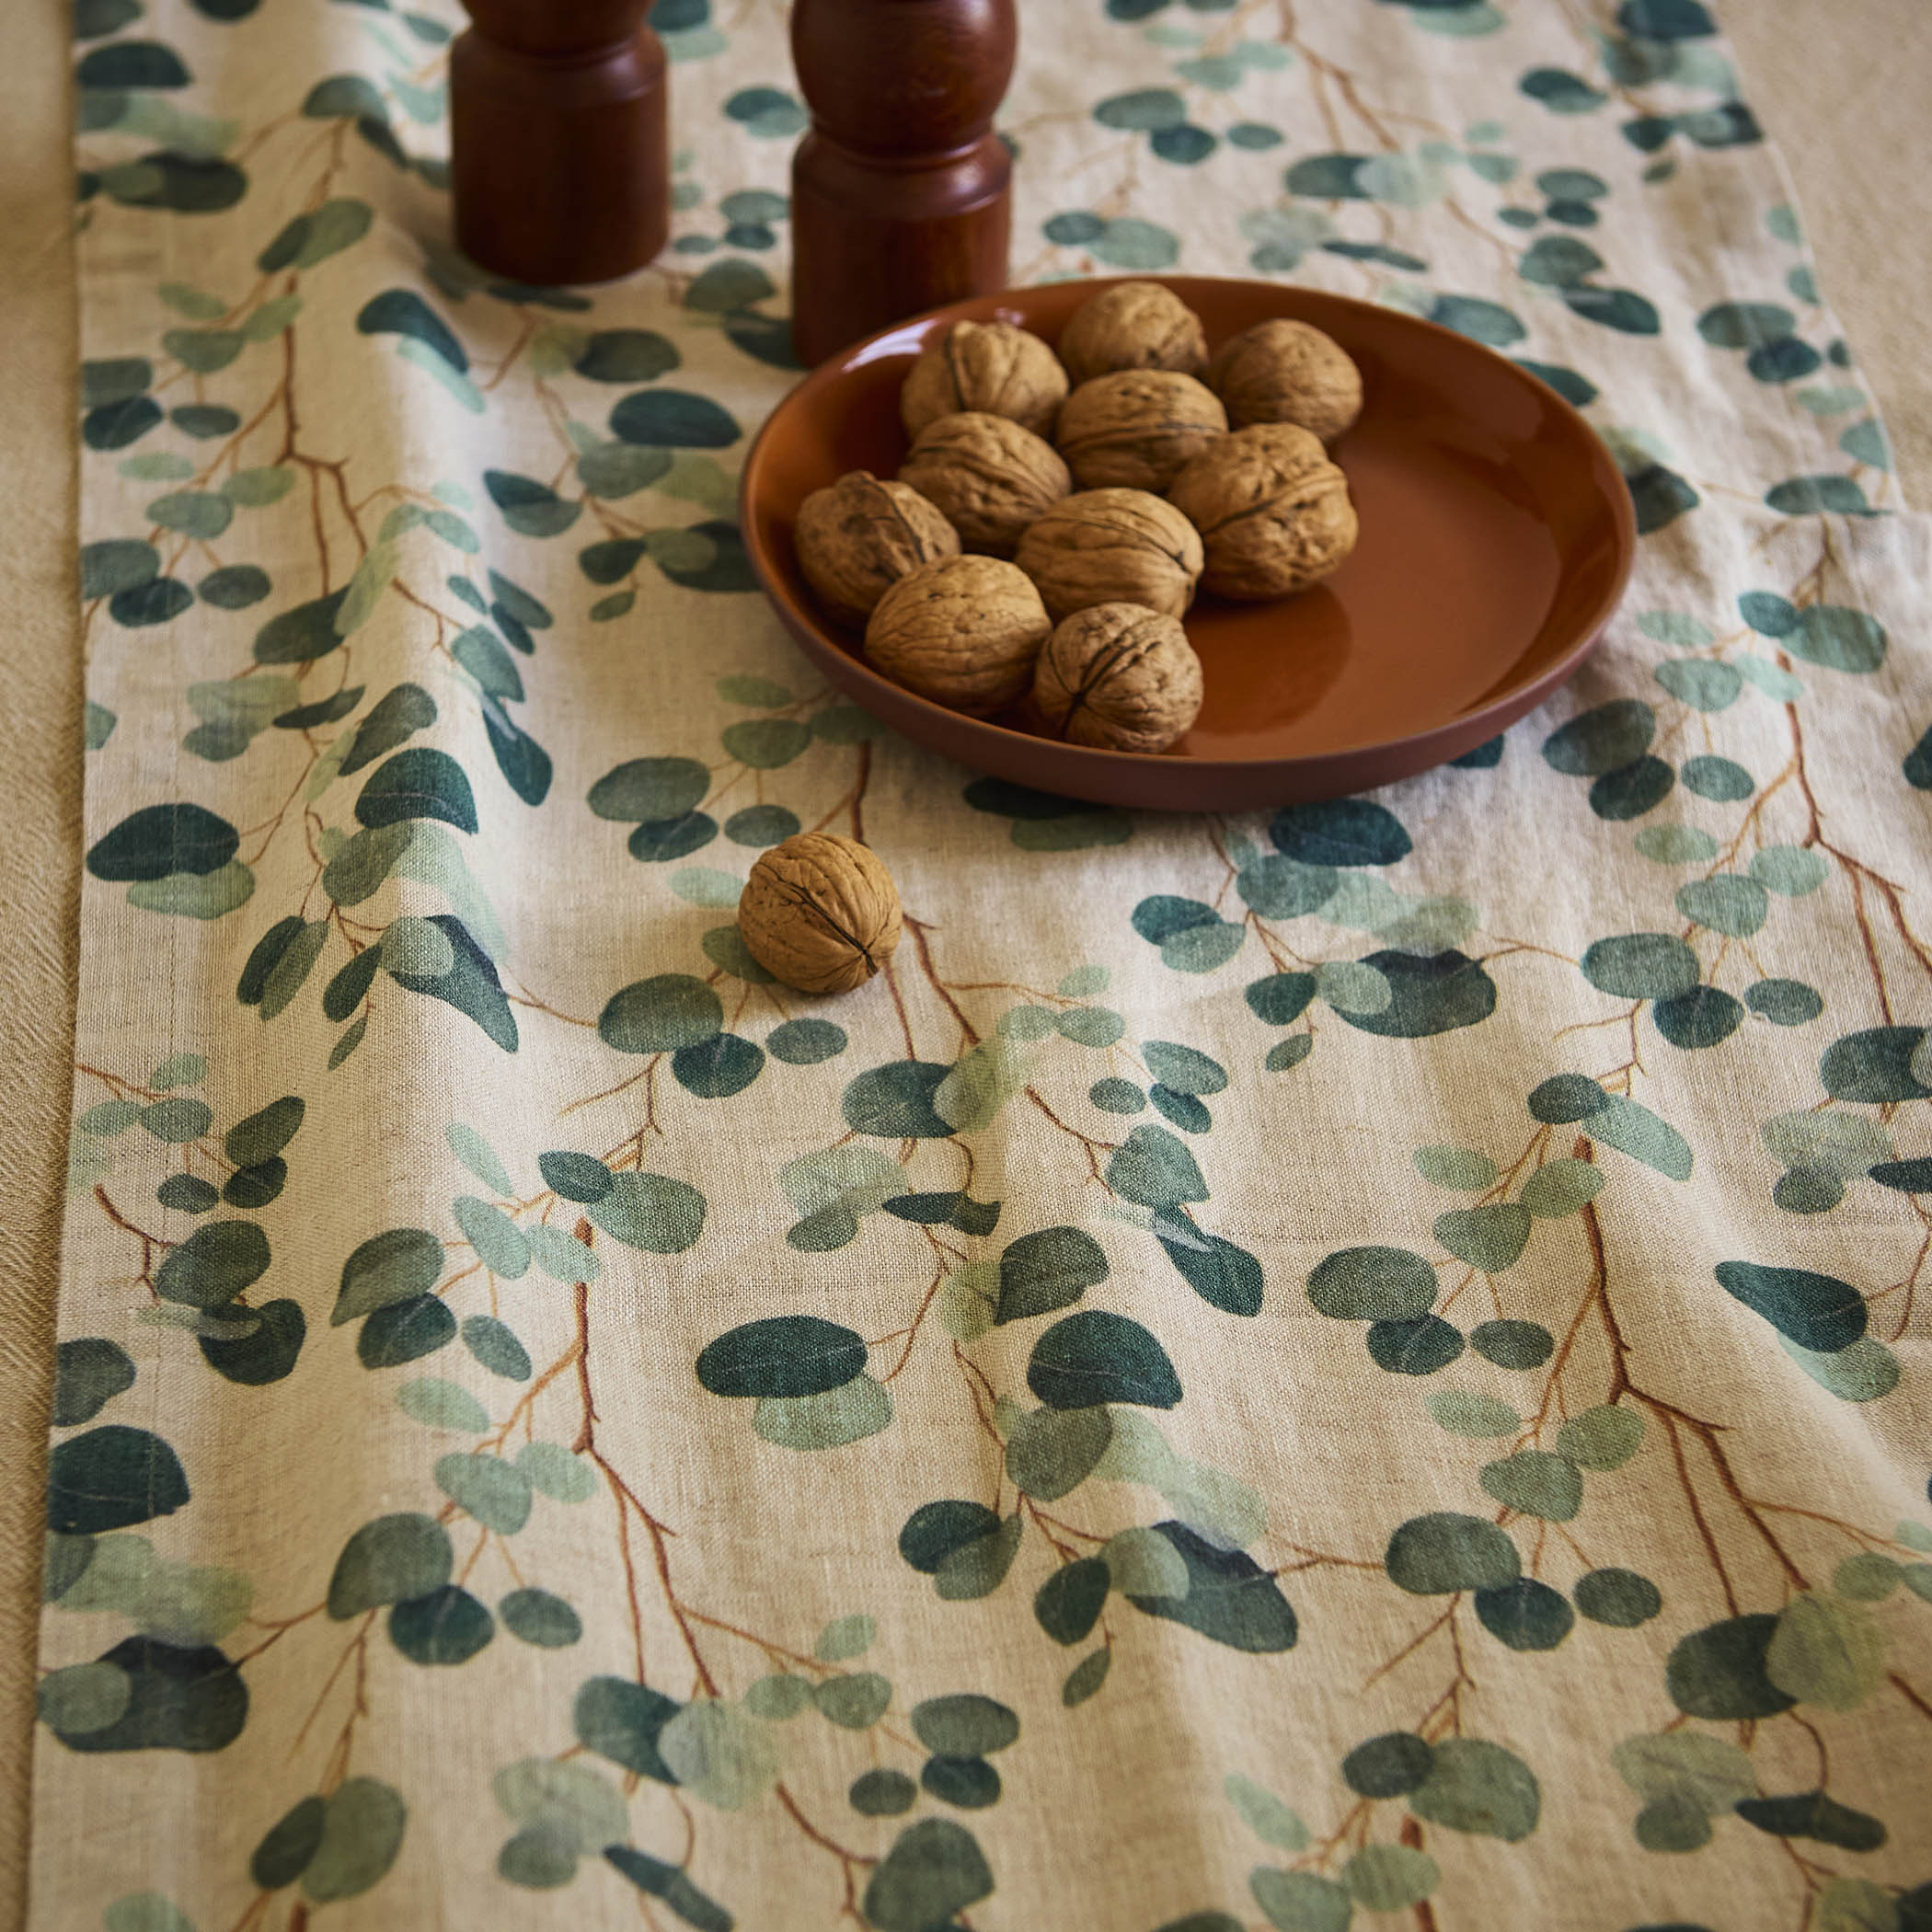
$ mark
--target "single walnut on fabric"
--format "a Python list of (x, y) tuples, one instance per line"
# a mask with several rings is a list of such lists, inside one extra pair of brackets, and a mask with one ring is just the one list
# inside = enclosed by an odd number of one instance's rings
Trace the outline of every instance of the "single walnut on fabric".
[(866, 630), (865, 657), (880, 673), (918, 695), (971, 715), (988, 715), (1016, 701), (1029, 686), (1036, 657), (1052, 625), (1034, 586), (1013, 563), (968, 555), (922, 566), (894, 584), (877, 605)]
[(1207, 365), (1206, 341), (1200, 317), (1162, 284), (1139, 281), (1121, 283), (1092, 297), (1069, 318), (1057, 345), (1060, 357), (1075, 386), (1108, 373), (1143, 369), (1170, 370), (1198, 377)]
[(1109, 489), (1077, 493), (1051, 507), (1023, 535), (1016, 557), (1018, 566), (1033, 581), (1056, 622), (1085, 607), (1117, 602), (1132, 603), (1179, 619), (1189, 608), (1203, 563), (1202, 539), (1180, 512), (1161, 498), (1135, 489)]
[(1034, 702), (1044, 722), (1059, 737), (1070, 742), (1146, 753), (1164, 752), (1193, 724), (1203, 701), (1202, 666), (1179, 620), (1131, 604), (1110, 602), (1077, 612), (1057, 626), (1040, 655), (1033, 690)]
[(1174, 483), (1169, 499), (1199, 530), (1205, 550), (1204, 583), (1219, 595), (1244, 601), (1264, 601), (1304, 590), (1337, 569), (1356, 545), (1359, 525), (1344, 474), (1311, 432), (1289, 424), (1259, 424), (1233, 432), (1186, 466)]
[(1264, 422), (1292, 422), (1331, 444), (1357, 420), (1363, 400), (1362, 378), (1352, 361), (1327, 334), (1308, 325), (1285, 318), (1259, 323), (1226, 341), (1214, 356), (1207, 376), (1236, 429)]
[(1193, 377), (1169, 370), (1123, 372), (1099, 376), (1075, 389), (1061, 411), (1056, 441), (1075, 478), (1086, 489), (1116, 487), (1163, 492), (1186, 463), (1227, 430), (1226, 413), (1214, 395)]
[(753, 959), (783, 983), (807, 993), (838, 993), (853, 990), (873, 976), (898, 944), (903, 927), (897, 888), (882, 861), (866, 845), (839, 835), (815, 832), (796, 834), (763, 854), (753, 866), (739, 903), (739, 931)]
[(967, 550), (1010, 558), (1024, 530), (1051, 504), (1070, 493), (1073, 484), (1065, 464), (1047, 442), (1009, 419), (983, 412), (967, 412), (941, 418), (918, 433), (899, 478), (938, 508)]
[(1057, 412), (1068, 391), (1067, 374), (1043, 339), (1010, 324), (954, 323), (918, 356), (901, 391), (901, 414), (908, 433), (914, 436), (940, 417), (965, 412), (983, 412), (1006, 417), (1041, 435), (1050, 434)]
[(890, 585), (922, 563), (960, 554), (960, 538), (940, 510), (927, 498), (903, 483), (879, 480), (867, 471), (854, 471), (808, 496), (800, 506), (793, 536), (800, 568), (816, 595), (837, 622), (859, 628)]

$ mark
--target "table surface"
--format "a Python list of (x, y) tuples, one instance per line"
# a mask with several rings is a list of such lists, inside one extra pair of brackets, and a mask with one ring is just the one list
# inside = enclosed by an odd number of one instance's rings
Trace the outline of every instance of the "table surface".
[[(13, 21), (0, 92), (0, 225), (8, 237), (12, 272), (0, 280), (8, 378), (0, 387), (0, 445), (9, 450), (10, 539), (0, 554), (11, 641), (0, 657), (0, 730), (10, 791), (10, 862), (1, 887), (10, 942), (0, 955), (0, 1018), (9, 1079), (0, 1087), (0, 1179), (9, 1211), (0, 1218), (0, 1460), (20, 1473), (41, 1460), (60, 1238), (60, 1175), (70, 1087), (80, 812), (76, 742), (81, 698), (72, 584), (75, 545), (69, 103), (59, 80), (70, 59), (64, 7), (38, 0)], [(1729, 0), (1722, 10), (1754, 103), (1791, 164), (1826, 298), (1834, 304), (1887, 416), (1907, 497), (1932, 496), (1932, 389), (1925, 377), (1923, 297), (1927, 264), (1925, 181), (1932, 178), (1932, 139), (1921, 106), (1932, 94), (1932, 17), (1912, 0)], [(16, 1769), (0, 1779), (0, 1925), (18, 1922), (26, 1875), (26, 1760), (36, 1636), (40, 1502), (38, 1483), (19, 1475), (0, 1492), (0, 1759)]]

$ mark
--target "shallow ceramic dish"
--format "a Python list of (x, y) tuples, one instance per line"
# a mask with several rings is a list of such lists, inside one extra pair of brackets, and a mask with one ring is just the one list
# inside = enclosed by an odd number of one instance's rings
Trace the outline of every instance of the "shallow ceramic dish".
[(1478, 343), (1399, 312), (1316, 291), (1258, 282), (1160, 277), (1202, 316), (1211, 348), (1259, 320), (1285, 316), (1327, 330), (1362, 368), (1366, 401), (1360, 420), (1331, 452), (1348, 475), (1363, 533), (1343, 568), (1311, 592), (1277, 603), (1244, 606), (1202, 596), (1185, 621), (1205, 672), (1206, 699), (1196, 725), (1165, 754), (1135, 754), (1072, 745), (949, 710), (909, 693), (867, 667), (859, 642), (819, 609), (796, 562), (791, 531), (802, 498), (853, 468), (893, 476), (908, 445), (896, 409), (901, 381), (925, 341), (956, 319), (1012, 321), (1054, 341), (1071, 313), (1106, 282), (1078, 282), (1020, 289), (946, 308), (871, 338), (822, 364), (776, 408), (755, 443), (742, 476), (741, 521), (752, 564), (791, 636), (834, 684), (904, 736), (982, 772), (1086, 800), (1171, 810), (1244, 811), (1333, 797), (1392, 782), (1469, 751), (1528, 711), (1575, 672), (1619, 603), (1637, 541), (1630, 499), (1613, 459), (1581, 415), (1534, 375)]

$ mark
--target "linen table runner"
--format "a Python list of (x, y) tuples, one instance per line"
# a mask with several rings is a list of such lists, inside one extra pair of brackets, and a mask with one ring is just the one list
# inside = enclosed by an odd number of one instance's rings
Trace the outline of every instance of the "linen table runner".
[[(1817, 287), (1790, 191), (1700, 0), (1062, 0), (1032, 7), (1003, 125), (1018, 150), (1017, 280), (1173, 270), (1298, 281), (1410, 310), (1514, 356), (1588, 412), (1625, 470), (1643, 534), (1633, 593), (1575, 685), (1479, 752), (1377, 796), (1233, 820), (1127, 814), (973, 776), (884, 733), (806, 670), (753, 587), (733, 519), (746, 442), (788, 385), (787, 163), (801, 126), (778, 0), (658, 0), (674, 97), (676, 236), (651, 270), (593, 293), (500, 285), (448, 247), (444, 0), (77, 0), (88, 868), (35, 1785), (32, 1925), (136, 1932), (427, 1927), (1366, 1928), (1902, 1932), (1931, 1924), (1932, 1702), (1930, 748), (1924, 525), (1903, 512), (1874, 406)], [(821, 824), (872, 843), (901, 884), (908, 931), (890, 972), (845, 1001), (795, 997), (749, 960), (731, 914), (757, 850)]]

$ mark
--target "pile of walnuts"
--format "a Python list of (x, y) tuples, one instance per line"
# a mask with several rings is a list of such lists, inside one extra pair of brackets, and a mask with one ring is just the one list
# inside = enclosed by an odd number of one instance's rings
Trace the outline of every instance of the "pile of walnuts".
[(1210, 352), (1200, 318), (1162, 284), (1133, 281), (1098, 293), (1069, 318), (1057, 347), (1009, 324), (955, 323), (920, 354), (903, 387), (900, 410), (912, 444), (895, 481), (856, 471), (805, 499), (795, 529), (800, 569), (830, 616), (864, 635), (864, 656), (880, 673), (927, 699), (975, 716), (1011, 712), (1024, 727), (1080, 744), (1144, 753), (1165, 751), (1193, 725), (1203, 697), (1202, 668), (1181, 624), (1199, 587), (1228, 600), (1264, 601), (1296, 593), (1331, 574), (1352, 551), (1359, 530), (1345, 476), (1326, 449), (1355, 422), (1363, 400), (1360, 374), (1340, 346), (1312, 326), (1283, 319), (1260, 322)]

